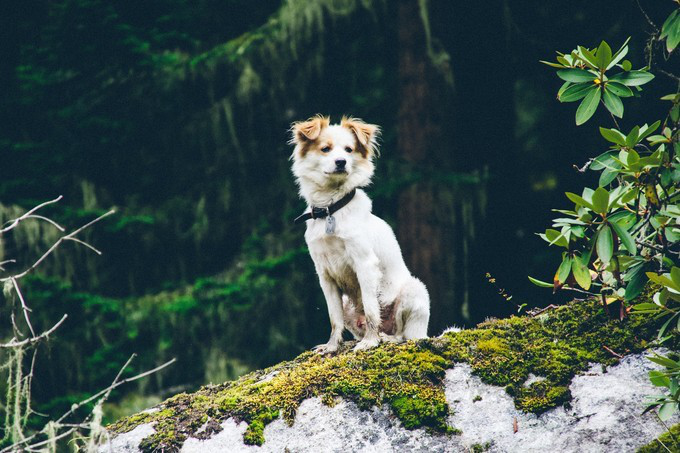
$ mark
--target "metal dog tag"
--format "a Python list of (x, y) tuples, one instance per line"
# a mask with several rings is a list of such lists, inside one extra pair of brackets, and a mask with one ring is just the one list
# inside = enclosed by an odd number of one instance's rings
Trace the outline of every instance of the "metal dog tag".
[(333, 234), (335, 230), (335, 224), (336, 226), (335, 218), (331, 215), (330, 215), (326, 218), (325, 233), (328, 234)]

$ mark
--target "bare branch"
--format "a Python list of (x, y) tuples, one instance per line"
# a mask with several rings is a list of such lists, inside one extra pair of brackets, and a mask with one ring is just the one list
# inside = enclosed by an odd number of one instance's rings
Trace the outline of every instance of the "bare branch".
[(19, 223), (27, 218), (32, 217), (33, 213), (45, 206), (55, 203), (61, 200), (64, 197), (60, 195), (56, 198), (52, 200), (43, 203), (31, 209), (21, 216), (13, 220), (8, 221), (9, 225), (6, 227), (0, 230), (0, 234), (7, 232), (16, 227)]
[(123, 367), (121, 369), (110, 386), (100, 391), (89, 398), (77, 404), (73, 405), (71, 409), (54, 422), (56, 423), (60, 423), (81, 407), (97, 399), (103, 395), (109, 395), (111, 391), (123, 384), (134, 381), (146, 376), (154, 373), (170, 365), (176, 361), (176, 357), (167, 362), (155, 368), (131, 377), (119, 380), (120, 376), (124, 370), (137, 354), (133, 354)]
[(12, 259), (8, 259), (10, 260), (0, 261), (0, 269), (1, 271), (5, 271), (5, 268), (2, 266), (9, 263), (16, 263), (16, 260)]
[(32, 338), (35, 338), (36, 334), (30, 321), (28, 313), (32, 311), (30, 309), (27, 305), (21, 291), (15, 278), (10, 278), (10, 279), (19, 298), (22, 306), (22, 310), (27, 324), (31, 332)]
[(34, 215), (36, 214), (25, 217), (27, 218), (33, 218), (37, 219), (42, 220), (51, 224), (56, 228), (64, 233), (65, 229), (63, 227), (53, 220), (49, 218), (39, 215)]
[(36, 343), (48, 337), (65, 321), (68, 316), (69, 315), (65, 314), (63, 316), (53, 327), (39, 335), (22, 341), (13, 340), (8, 343), (0, 344), (0, 349), (13, 348), (22, 347), (31, 344)]
[(573, 291), (591, 296), (596, 296), (599, 294), (594, 293), (584, 290), (581, 289), (568, 286), (563, 286), (562, 289), (564, 290), (568, 290)]
[[(176, 357), (167, 362), (159, 366), (131, 377), (119, 380), (123, 372), (134, 358), (137, 354), (133, 354), (119, 371), (111, 385), (88, 398), (72, 406), (70, 410), (63, 414), (60, 418), (53, 422), (57, 426), (63, 426), (62, 422), (77, 411), (81, 407), (103, 396), (102, 401), (106, 399), (114, 389), (126, 383), (134, 381), (159, 371), (176, 362)], [(40, 434), (45, 434), (46, 427), (41, 431), (23, 439), (1, 450), (0, 453), (14, 451), (19, 448), (31, 450), (39, 446), (43, 445), (48, 441), (41, 441), (31, 445), (27, 445)], [(60, 439), (74, 432), (76, 428), (72, 428), (56, 437), (56, 439)]]
[(651, 19), (641, 5), (639, 1), (640, 0), (636, 0), (637, 5), (640, 10), (646, 19), (649, 25), (654, 29), (655, 33), (659, 34), (659, 30), (657, 26)]
[(35, 262), (28, 268), (22, 272), (6, 278), (0, 279), (0, 283), (12, 278), (18, 279), (23, 277), (34, 269), (57, 248), (64, 240), (73, 240), (77, 234), (106, 217), (116, 212), (113, 209), (98, 217), (77, 229), (67, 235), (61, 237)]
[(95, 252), (96, 254), (100, 255), (103, 253), (97, 249), (93, 246), (88, 243), (77, 238), (69, 237), (70, 238), (66, 238), (66, 240), (70, 240), (79, 243)]

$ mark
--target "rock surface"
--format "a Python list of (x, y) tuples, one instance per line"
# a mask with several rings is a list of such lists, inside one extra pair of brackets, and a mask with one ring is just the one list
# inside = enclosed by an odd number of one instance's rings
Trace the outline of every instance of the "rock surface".
[[(451, 410), (447, 423), (463, 432), (457, 435), (431, 434), (422, 429), (408, 430), (403, 428), (400, 421), (385, 407), (381, 409), (360, 410), (354, 403), (340, 399), (334, 407), (325, 406), (319, 398), (306, 399), (299, 407), (292, 427), (279, 417), (264, 428), (265, 443), (261, 446), (244, 445), (242, 436), (248, 425), (229, 419), (221, 423), (222, 431), (205, 440), (188, 438), (180, 451), (187, 452), (355, 452), (454, 452), (477, 451), (504, 452), (542, 452), (551, 451), (574, 452), (610, 452), (633, 451), (654, 439), (666, 430), (652, 413), (641, 415), (646, 397), (657, 392), (647, 379), (647, 372), (656, 367), (641, 354), (631, 354), (604, 371), (602, 365), (596, 364), (573, 379), (570, 387), (572, 399), (569, 405), (550, 410), (540, 415), (524, 413), (516, 409), (512, 398), (500, 387), (486, 384), (473, 374), (469, 365), (460, 363), (447, 371), (444, 382), (446, 398)], [(137, 452), (140, 441), (154, 432), (152, 424), (142, 424), (131, 431), (117, 436), (100, 451)], [(541, 379), (532, 375), (531, 380)]]

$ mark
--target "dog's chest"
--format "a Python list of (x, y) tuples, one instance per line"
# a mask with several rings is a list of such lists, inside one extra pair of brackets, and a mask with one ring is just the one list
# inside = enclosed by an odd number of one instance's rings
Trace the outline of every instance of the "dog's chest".
[(337, 236), (323, 234), (325, 235), (315, 235), (307, 238), (310, 253), (320, 272), (323, 272), (336, 282), (337, 285), (346, 292), (352, 293), (359, 289), (358, 281), (351, 257), (347, 250), (345, 240)]

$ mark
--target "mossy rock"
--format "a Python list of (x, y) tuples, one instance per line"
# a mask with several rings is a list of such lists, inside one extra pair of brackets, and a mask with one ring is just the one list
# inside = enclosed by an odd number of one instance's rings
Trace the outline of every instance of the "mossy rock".
[(668, 431), (657, 438), (648, 444), (638, 449), (638, 453), (668, 453), (669, 451), (673, 453), (680, 453), (680, 424), (677, 424), (670, 427)]
[[(293, 360), (251, 373), (235, 381), (204, 387), (192, 394), (179, 394), (160, 404), (155, 412), (138, 414), (123, 419), (108, 427), (114, 433), (128, 432), (140, 424), (153, 423), (156, 433), (141, 442), (141, 451), (172, 451), (178, 449), (189, 436), (205, 438), (220, 430), (220, 422), (230, 417), (249, 424), (243, 439), (245, 444), (260, 445), (265, 442), (263, 432), (267, 424), (280, 417), (293, 424), (297, 409), (303, 400), (316, 396), (331, 407), (338, 398), (346, 398), (364, 409), (387, 405), (407, 429), (425, 428), (432, 433), (454, 434), (458, 431), (447, 423), (450, 409), (444, 394), (445, 371), (460, 362), (469, 363), (473, 371), (485, 383), (504, 387), (513, 398), (518, 410), (539, 413), (570, 401), (569, 385), (573, 377), (592, 363), (614, 365), (619, 360), (610, 351), (623, 355), (645, 349), (657, 328), (649, 317), (633, 316), (622, 321), (609, 319), (599, 304), (593, 301), (577, 301), (534, 317), (526, 316), (484, 322), (474, 329), (446, 333), (439, 337), (399, 344), (385, 343), (369, 351), (351, 352), (352, 342), (346, 343), (337, 354), (326, 357), (307, 351)], [(525, 386), (529, 374), (540, 376), (541, 380)]]

